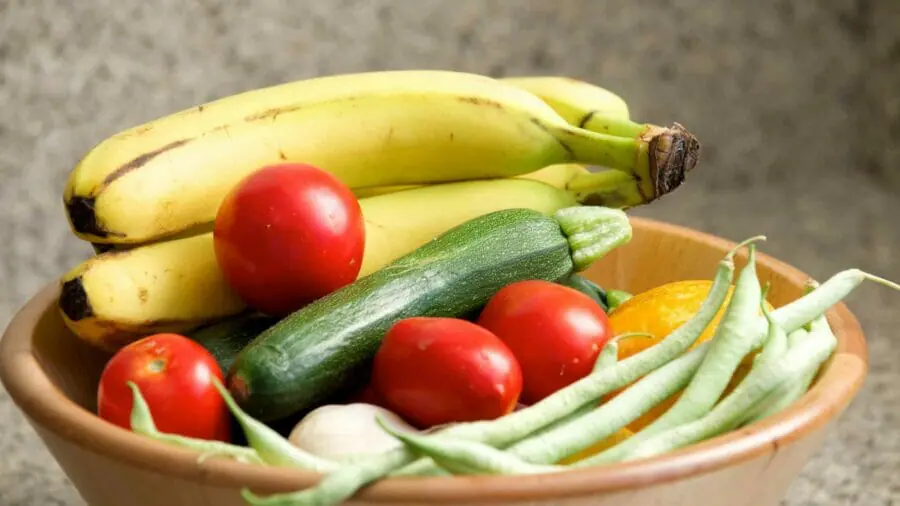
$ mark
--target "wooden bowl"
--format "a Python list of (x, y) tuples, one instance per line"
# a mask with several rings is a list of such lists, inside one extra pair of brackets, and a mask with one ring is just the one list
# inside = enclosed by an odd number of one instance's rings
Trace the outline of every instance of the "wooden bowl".
[[(396, 478), (382, 481), (356, 494), (351, 504), (564, 505), (648, 506), (652, 505), (755, 506), (777, 505), (788, 486), (821, 443), (830, 424), (842, 413), (863, 383), (867, 367), (865, 339), (855, 317), (841, 304), (829, 310), (828, 318), (839, 340), (838, 349), (809, 393), (789, 409), (770, 419), (669, 455), (623, 464), (542, 476), (512, 477)], [(248, 487), (259, 493), (290, 491), (313, 485), (320, 476), (297, 470), (254, 467), (219, 458), (197, 463), (197, 454), (158, 443), (106, 423), (94, 415), (96, 386), (106, 355), (84, 345), (65, 329), (55, 306), (59, 288), (54, 283), (31, 300), (12, 321), (0, 345), (0, 377), (11, 395), (85, 500), (92, 506), (192, 506), (196, 505), (243, 506), (238, 489)], [(602, 285), (637, 292), (678, 279), (711, 279), (716, 264), (734, 243), (684, 228), (633, 217), (634, 240), (596, 264), (587, 274)], [(777, 306), (799, 297), (807, 275), (767, 255), (759, 255), (760, 281), (771, 281), (770, 301)], [(744, 250), (737, 260), (741, 266), (746, 258)]]

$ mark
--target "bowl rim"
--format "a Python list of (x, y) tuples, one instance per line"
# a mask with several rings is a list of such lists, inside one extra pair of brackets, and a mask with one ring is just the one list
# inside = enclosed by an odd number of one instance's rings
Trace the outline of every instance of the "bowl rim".
[[(355, 497), (372, 503), (399, 503), (426, 499), (431, 503), (451, 504), (485, 498), (504, 500), (559, 498), (638, 488), (699, 475), (778, 451), (779, 447), (803, 438), (823, 426), (847, 407), (864, 382), (867, 369), (867, 347), (860, 324), (843, 302), (828, 310), (827, 317), (839, 341), (837, 349), (815, 385), (791, 407), (768, 419), (681, 450), (647, 459), (601, 467), (580, 469), (553, 474), (529, 476), (528, 481), (515, 476), (432, 477), (401, 477), (384, 479), (358, 492)], [(295, 469), (263, 467), (215, 458), (199, 462), (196, 452), (159, 443), (108, 423), (66, 397), (46, 376), (32, 350), (32, 336), (37, 323), (54, 305), (59, 293), (58, 283), (52, 282), (27, 302), (11, 321), (0, 343), (0, 381), (31, 423), (84, 450), (129, 465), (176, 478), (221, 487), (248, 487), (258, 493), (286, 492), (311, 486), (322, 476), (317, 473)], [(652, 219), (630, 216), (634, 229), (655, 229), (668, 235), (724, 251), (733, 247), (735, 242), (682, 226)], [(810, 278), (802, 271), (760, 252), (756, 260), (798, 286)]]

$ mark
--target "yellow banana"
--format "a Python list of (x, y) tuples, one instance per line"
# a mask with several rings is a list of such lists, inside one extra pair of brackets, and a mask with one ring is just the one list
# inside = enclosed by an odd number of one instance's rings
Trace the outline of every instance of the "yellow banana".
[(564, 119), (570, 124), (584, 128), (586, 123), (594, 116), (629, 119), (629, 109), (625, 100), (618, 95), (604, 88), (579, 80), (566, 77), (554, 76), (514, 76), (501, 79), (502, 81), (530, 92), (539, 97), (559, 114)]
[[(114, 350), (143, 335), (164, 331), (183, 332), (216, 319), (241, 312), (246, 306), (230, 288), (218, 267), (214, 252), (212, 232), (201, 235), (139, 246), (127, 251), (112, 251), (93, 257), (69, 272), (62, 279), (62, 291), (59, 302), (66, 323), (75, 334), (95, 346)], [(534, 209), (547, 214), (576, 203), (568, 193), (540, 182), (516, 179), (499, 179), (434, 185), (413, 190), (360, 200), (366, 226), (366, 245), (360, 276), (371, 273), (453, 227), (478, 216), (502, 209), (517, 207)]]
[[(570, 124), (594, 131), (616, 135), (634, 136), (637, 132), (628, 130), (628, 125), (641, 126), (629, 121), (629, 108), (624, 99), (607, 89), (582, 81), (566, 77), (548, 76), (503, 77), (502, 81), (529, 92), (541, 99)], [(517, 176), (521, 178), (539, 180), (564, 190), (575, 177), (590, 173), (584, 167), (577, 164), (559, 164), (546, 167), (535, 172)], [(581, 201), (587, 200), (596, 205), (605, 205), (604, 196), (608, 197), (611, 206), (618, 206), (623, 203), (632, 206), (647, 202), (630, 198), (623, 198), (619, 195), (604, 193), (598, 189), (599, 195), (591, 193), (585, 184), (592, 179), (581, 179), (577, 195)], [(422, 185), (395, 185), (361, 188), (353, 191), (359, 198), (386, 194), (418, 187)], [(627, 192), (627, 188), (619, 188), (618, 192)]]
[[(577, 176), (581, 174), (586, 174), (590, 172), (583, 166), (575, 164), (558, 164), (549, 166), (537, 171), (519, 176), (515, 177), (519, 179), (525, 179), (539, 181), (550, 185), (560, 189), (565, 189), (569, 182)], [(354, 190), (354, 194), (359, 198), (363, 198), (388, 194), (411, 189), (424, 187), (428, 185), (394, 185), (392, 186), (386, 186), (370, 187)]]
[[(539, 181), (569, 193), (579, 203), (583, 204), (626, 209), (648, 203), (638, 190), (638, 185), (635, 177), (624, 172), (599, 168), (592, 171), (585, 166), (577, 164), (556, 164), (535, 172), (516, 177), (515, 179)], [(428, 187), (428, 185), (397, 185), (394, 186), (373, 187), (357, 190), (356, 194), (359, 198), (391, 194), (412, 189)]]
[(333, 76), (300, 81), (223, 98), (122, 132), (100, 143), (86, 155), (71, 173), (64, 196), (69, 222), (78, 236), (94, 243), (137, 244), (157, 240), (213, 220), (221, 199), (239, 180), (264, 165), (288, 161), (310, 163), (335, 174), (352, 188), (425, 183), (518, 176), (558, 163), (582, 163), (613, 168), (635, 176), (634, 183), (645, 200), (650, 202), (681, 184), (686, 172), (694, 166), (699, 146), (694, 137), (681, 127), (649, 129), (633, 124), (634, 137), (601, 134), (573, 127), (533, 94), (498, 80), (471, 74), (442, 71), (393, 71)]
[(78, 336), (93, 345), (113, 351), (143, 335), (158, 332), (181, 332), (192, 328), (203, 322), (237, 313), (245, 308), (245, 304), (230, 288), (223, 278), (214, 253), (212, 232), (200, 235), (152, 244), (123, 251), (110, 251), (90, 258), (63, 276), (59, 303), (66, 325)]

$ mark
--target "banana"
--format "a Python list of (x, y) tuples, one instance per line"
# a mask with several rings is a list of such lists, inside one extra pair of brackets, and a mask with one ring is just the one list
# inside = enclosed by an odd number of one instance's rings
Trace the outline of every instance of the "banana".
[(214, 253), (212, 232), (200, 235), (138, 247), (127, 251), (111, 251), (92, 257), (63, 276), (59, 304), (65, 323), (78, 336), (89, 343), (112, 352), (143, 335), (159, 332), (179, 332), (188, 330), (203, 322), (235, 314), (244, 309), (245, 305), (224, 280)]
[(570, 124), (584, 128), (593, 116), (598, 116), (629, 119), (629, 108), (625, 100), (613, 92), (601, 87), (579, 80), (566, 77), (554, 76), (514, 76), (501, 79), (502, 81), (530, 92), (539, 97), (552, 108), (565, 120)]
[(677, 188), (697, 160), (699, 145), (693, 136), (677, 124), (670, 128), (634, 126), (632, 137), (597, 133), (571, 126), (536, 95), (514, 86), (485, 76), (445, 71), (391, 71), (321, 77), (243, 93), (192, 108), (116, 134), (93, 148), (72, 171), (63, 194), (69, 222), (77, 236), (95, 243), (137, 244), (158, 240), (213, 220), (221, 199), (239, 180), (264, 165), (288, 161), (308, 163), (328, 170), (354, 189), (376, 186), (407, 185), (519, 176), (558, 163), (582, 163), (612, 168), (633, 176), (637, 192), (649, 202)]
[[(652, 127), (631, 122), (628, 105), (622, 97), (604, 88), (572, 78), (552, 76), (523, 76), (502, 78), (502, 81), (534, 94), (552, 108), (569, 124), (600, 133), (630, 137), (638, 136), (643, 129)], [(637, 197), (632, 189), (616, 187), (612, 192), (605, 191), (601, 178), (579, 178), (579, 182), (575, 185), (577, 198), (582, 202), (594, 205), (609, 205), (613, 207), (630, 207), (649, 202)], [(574, 178), (589, 173), (587, 169), (577, 164), (556, 164), (537, 171), (516, 177), (542, 181), (561, 189), (566, 189)], [(385, 194), (416, 188), (422, 185), (396, 185), (361, 188), (353, 191), (360, 198)], [(622, 173), (618, 175), (604, 175), (614, 178), (613, 184), (628, 180), (629, 175)], [(595, 191), (590, 191), (593, 183)]]
[[(558, 164), (549, 166), (537, 171), (519, 176), (516, 176), (517, 179), (523, 179), (539, 181), (550, 185), (560, 189), (566, 189), (567, 184), (578, 175), (588, 173), (587, 169), (583, 166), (575, 164)], [(424, 187), (428, 185), (394, 185), (392, 186), (383, 186), (363, 188), (354, 190), (354, 194), (359, 198), (363, 198), (388, 194), (411, 189)]]
[[(247, 308), (229, 286), (219, 268), (215, 257), (212, 232), (200, 235), (139, 246), (126, 251), (112, 251), (92, 257), (63, 276), (59, 305), (67, 326), (79, 337), (92, 345), (112, 351), (144, 335), (156, 332), (184, 332), (214, 320), (243, 311)], [(530, 208), (547, 213), (576, 204), (568, 193), (540, 182), (516, 179), (489, 180), (440, 184), (402, 192), (360, 200), (366, 226), (366, 244), (360, 276), (369, 274), (453, 227), (483, 214), (512, 207)]]

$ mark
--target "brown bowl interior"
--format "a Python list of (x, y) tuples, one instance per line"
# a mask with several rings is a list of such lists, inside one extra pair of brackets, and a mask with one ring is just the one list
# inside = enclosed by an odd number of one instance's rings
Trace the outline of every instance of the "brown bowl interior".
[[(54, 283), (29, 302), (11, 324), (0, 346), (0, 376), (15, 402), (39, 429), (94, 453), (110, 457), (121, 463), (184, 479), (224, 486), (249, 486), (260, 492), (293, 490), (313, 484), (319, 477), (312, 473), (287, 469), (263, 469), (214, 458), (198, 464), (195, 454), (151, 441), (113, 426), (94, 416), (96, 385), (108, 354), (86, 346), (66, 330), (54, 306), (58, 290)], [(763, 422), (668, 455), (625, 464), (522, 479), (513, 477), (394, 479), (382, 481), (362, 492), (359, 497), (372, 502), (395, 502), (427, 498), (430, 503), (453, 503), (488, 497), (499, 500), (557, 497), (630, 489), (685, 478), (745, 461), (776, 450), (818, 429), (844, 409), (862, 384), (866, 369), (866, 346), (858, 322), (842, 303), (829, 311), (828, 318), (839, 339), (839, 347), (810, 392), (790, 409)], [(687, 229), (640, 218), (632, 218), (635, 232), (631, 242), (595, 264), (586, 274), (603, 286), (638, 292), (678, 279), (710, 279), (717, 263), (734, 243)], [(761, 253), (759, 257), (759, 280), (772, 283), (768, 299), (777, 307), (800, 296), (806, 276), (798, 270)], [(738, 256), (738, 267), (744, 265), (745, 251)]]

